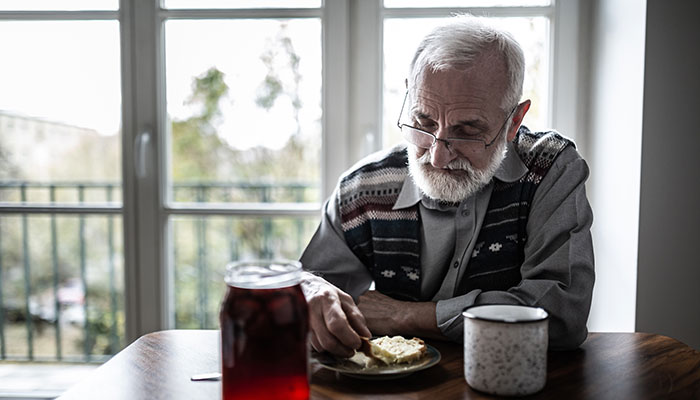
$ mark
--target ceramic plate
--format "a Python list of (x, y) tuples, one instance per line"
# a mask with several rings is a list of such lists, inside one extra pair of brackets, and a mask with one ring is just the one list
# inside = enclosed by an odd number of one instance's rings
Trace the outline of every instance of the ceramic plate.
[(430, 345), (426, 344), (427, 349), (425, 355), (419, 360), (415, 362), (407, 364), (383, 365), (366, 368), (344, 358), (338, 358), (327, 353), (322, 353), (312, 352), (312, 359), (315, 360), (325, 368), (329, 369), (354, 378), (374, 380), (393, 379), (404, 377), (418, 371), (426, 369), (438, 364), (441, 358), (439, 351)]

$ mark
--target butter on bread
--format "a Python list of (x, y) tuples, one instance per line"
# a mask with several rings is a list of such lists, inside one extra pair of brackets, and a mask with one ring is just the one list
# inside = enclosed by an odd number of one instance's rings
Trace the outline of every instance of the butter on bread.
[[(380, 360), (388, 365), (403, 363), (409, 363), (420, 359), (426, 353), (427, 348), (423, 340), (418, 338), (406, 339), (401, 336), (394, 336), (392, 337), (384, 336), (370, 340), (363, 338), (363, 342), (369, 343), (369, 350), (371, 354), (364, 353), (371, 357)], [(363, 343), (363, 347), (366, 345)]]

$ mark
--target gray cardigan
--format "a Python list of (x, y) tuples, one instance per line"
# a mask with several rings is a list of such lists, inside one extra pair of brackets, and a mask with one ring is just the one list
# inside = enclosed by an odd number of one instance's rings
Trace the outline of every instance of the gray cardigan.
[[(559, 155), (537, 189), (530, 212), (527, 228), (528, 240), (524, 250), (525, 256), (521, 269), (522, 280), (520, 284), (506, 291), (489, 291), (473, 290), (461, 296), (454, 295), (461, 279), (468, 268), (480, 227), (490, 199), (493, 182), (476, 194), (455, 206), (447, 206), (423, 197), (411, 177), (407, 176), (394, 208), (402, 208), (418, 204), (421, 221), (421, 298), (436, 302), (437, 325), (445, 335), (455, 341), (461, 341), (463, 333), (461, 311), (472, 304), (502, 303), (536, 305), (550, 311), (550, 343), (553, 348), (573, 348), (581, 344), (587, 335), (586, 324), (590, 308), (594, 278), (594, 258), (590, 229), (593, 217), (585, 192), (585, 182), (589, 174), (588, 165), (571, 145)], [(340, 218), (336, 191), (325, 204), (321, 224), (301, 258), (305, 269), (317, 273), (355, 298), (370, 288), (372, 277), (367, 269), (346, 245)], [(507, 156), (494, 177), (505, 182), (515, 182), (528, 171), (509, 142)], [(367, 157), (351, 169), (382, 158), (387, 152), (379, 152)]]

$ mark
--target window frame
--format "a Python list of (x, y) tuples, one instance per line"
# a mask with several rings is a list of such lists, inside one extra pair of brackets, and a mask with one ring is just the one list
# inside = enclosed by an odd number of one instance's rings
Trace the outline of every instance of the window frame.
[[(36, 215), (44, 215), (48, 216), (63, 215), (87, 216), (92, 215), (109, 216), (120, 215), (123, 222), (126, 217), (124, 205), (109, 202), (97, 203), (46, 203), (34, 202), (30, 203), (18, 202), (0, 202), (0, 215), (19, 215), (23, 216)], [(49, 21), (122, 21), (122, 13), (118, 10), (95, 10), (91, 11), (63, 10), (53, 11), (0, 11), (0, 21), (30, 21), (34, 22)], [(30, 332), (29, 340), (28, 360), (35, 360), (33, 353), (32, 335)], [(98, 356), (85, 354), (86, 361), (100, 361), (105, 359)], [(125, 183), (122, 179), (122, 193), (125, 187)], [(59, 352), (57, 361), (63, 360)], [(125, 269), (127, 267), (125, 257)]]

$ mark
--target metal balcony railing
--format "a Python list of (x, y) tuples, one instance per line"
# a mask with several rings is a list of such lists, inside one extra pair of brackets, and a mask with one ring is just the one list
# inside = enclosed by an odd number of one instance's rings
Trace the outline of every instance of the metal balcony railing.
[[(121, 185), (117, 183), (72, 183), (0, 182), (0, 360), (61, 361), (100, 362), (117, 352), (123, 345), (123, 292), (120, 272), (123, 265), (121, 231), (121, 206), (115, 199), (121, 199)], [(303, 183), (267, 184), (209, 182), (205, 183), (179, 183), (172, 186), (173, 201), (201, 203), (214, 202), (305, 202), (318, 200), (318, 186)], [(207, 240), (208, 217), (202, 212), (191, 218), (196, 256), (192, 263), (197, 272), (196, 300), (187, 306), (197, 310), (184, 317), (174, 310), (176, 324), (182, 323), (188, 327), (217, 328), (209, 287), (212, 266), (207, 262), (209, 247)], [(88, 276), (90, 252), (96, 246), (106, 247), (106, 258), (101, 263), (107, 282), (106, 287), (90, 287)], [(262, 244), (258, 257), (276, 256), (269, 245), (273, 234), (273, 216), (258, 217), (262, 228)], [(302, 251), (304, 232), (316, 222), (298, 216), (294, 220), (296, 241), (293, 245), (298, 253)], [(36, 333), (46, 329), (40, 327), (53, 328), (51, 355), (46, 351), (47, 343), (38, 343)], [(47, 204), (47, 212), (23, 212), (21, 206), (38, 203)], [(227, 253), (232, 260), (239, 256), (239, 242), (229, 239)], [(68, 276), (60, 271), (63, 265), (77, 263), (77, 276)], [(97, 207), (90, 211), (71, 209), (71, 205), (88, 205), (110, 205), (99, 211)], [(177, 273), (180, 254), (174, 245), (173, 266)], [(233, 232), (234, 217), (228, 216), (224, 231)], [(41, 229), (33, 228), (32, 219), (37, 217), (45, 219)], [(49, 261), (41, 271), (34, 267), (36, 258)], [(100, 218), (99, 229), (90, 219)], [(16, 346), (21, 335), (25, 345)], [(78, 220), (72, 226), (65, 219)], [(42, 240), (45, 235), (47, 243), (34, 243)], [(39, 339), (47, 342), (45, 333)], [(95, 348), (99, 340), (102, 348)], [(38, 355), (36, 348), (44, 348)]]

